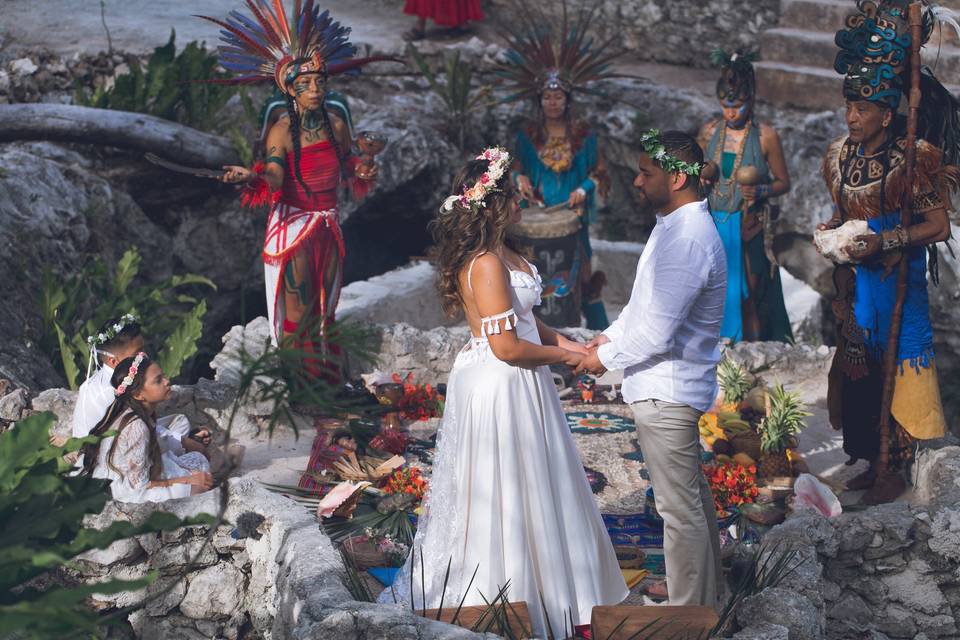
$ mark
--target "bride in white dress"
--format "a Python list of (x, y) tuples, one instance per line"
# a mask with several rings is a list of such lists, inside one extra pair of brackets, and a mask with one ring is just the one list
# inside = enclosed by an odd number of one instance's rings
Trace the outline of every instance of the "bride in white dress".
[(465, 594), (465, 605), (482, 605), (509, 583), (508, 600), (526, 602), (536, 636), (561, 635), (565, 624), (588, 624), (593, 606), (620, 603), (628, 594), (613, 548), (595, 503), (547, 365), (561, 363), (575, 368), (587, 350), (544, 325), (531, 312), (540, 303), (541, 283), (535, 267), (505, 245), (505, 228), (521, 219), (518, 200), (509, 178), (509, 154), (492, 148), (464, 167), (453, 184), (460, 195), (448, 198), (431, 228), (439, 251), (439, 286), (445, 311), (452, 314), (464, 310), (473, 337), (457, 357), (448, 382), (445, 411), (439, 433), (431, 481), (413, 547), (413, 581), (410, 560), (381, 601), (432, 607), (456, 608)]

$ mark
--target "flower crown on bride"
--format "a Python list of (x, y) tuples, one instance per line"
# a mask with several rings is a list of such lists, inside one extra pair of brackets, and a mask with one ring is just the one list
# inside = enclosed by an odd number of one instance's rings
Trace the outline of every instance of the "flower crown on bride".
[(506, 150), (500, 147), (490, 147), (474, 159), (488, 161), (489, 165), (487, 169), (473, 186), (469, 187), (464, 183), (462, 194), (449, 196), (441, 207), (441, 212), (450, 212), (457, 203), (466, 208), (470, 208), (475, 212), (478, 208), (486, 206), (485, 201), (486, 196), (493, 192), (501, 191), (496, 185), (506, 172), (511, 160), (510, 155)]

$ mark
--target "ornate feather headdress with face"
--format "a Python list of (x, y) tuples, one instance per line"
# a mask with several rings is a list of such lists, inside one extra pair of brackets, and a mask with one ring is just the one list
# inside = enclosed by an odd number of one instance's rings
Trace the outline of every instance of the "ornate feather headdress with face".
[(512, 3), (517, 20), (503, 25), (507, 47), (506, 62), (499, 66), (498, 73), (505, 80), (510, 92), (505, 102), (537, 97), (547, 90), (558, 89), (569, 95), (575, 92), (592, 93), (587, 85), (594, 81), (622, 75), (612, 72), (612, 62), (624, 52), (613, 49), (614, 37), (595, 43), (589, 29), (600, 5), (596, 2), (584, 4), (574, 17), (570, 15), (566, 0), (563, 0), (559, 24), (544, 13), (537, 3)]
[(333, 20), (328, 11), (321, 11), (312, 0), (294, 0), (293, 11), (289, 20), (283, 0), (245, 0), (251, 16), (234, 10), (223, 20), (207, 16), (197, 16), (221, 26), (221, 43), (218, 48), (220, 63), (236, 76), (221, 82), (232, 84), (249, 84), (272, 81), (283, 91), (300, 75), (306, 73), (319, 73), (329, 76), (347, 73), (357, 74), (363, 65), (377, 60), (392, 59), (381, 57), (355, 59), (356, 49), (349, 41), (350, 29)]

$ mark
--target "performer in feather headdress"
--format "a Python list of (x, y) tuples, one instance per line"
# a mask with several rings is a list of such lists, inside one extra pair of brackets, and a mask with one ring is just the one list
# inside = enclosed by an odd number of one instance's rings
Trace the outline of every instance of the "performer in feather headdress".
[[(754, 113), (756, 85), (753, 64), (756, 54), (737, 51), (732, 56), (718, 49), (713, 54), (713, 62), (723, 70), (715, 88), (723, 116), (708, 123), (701, 129), (698, 140), (713, 168), (712, 182), (705, 180), (711, 187), (709, 198), (710, 209), (726, 250), (728, 274), (728, 286), (721, 335), (733, 341), (791, 341), (792, 332), (785, 306), (779, 272), (772, 250), (773, 222), (780, 210), (773, 200), (790, 191), (790, 180), (779, 136), (772, 126), (758, 122)], [(747, 184), (742, 180), (745, 176), (753, 178)]]
[[(906, 486), (902, 472), (876, 476), (880, 454), (880, 412), (883, 381), (882, 362), (886, 351), (897, 293), (895, 266), (903, 259), (908, 260), (907, 286), (896, 358), (898, 364), (892, 406), (896, 435), (889, 438), (889, 469), (901, 471), (910, 458), (912, 440), (941, 437), (945, 428), (934, 357), (927, 288), (927, 256), (935, 257), (933, 244), (949, 239), (949, 191), (956, 186), (958, 104), (926, 69), (921, 76), (920, 132), (916, 144), (915, 180), (908, 184), (904, 118), (897, 113), (910, 79), (911, 34), (907, 22), (908, 0), (859, 0), (856, 13), (847, 18), (845, 28), (837, 33), (836, 71), (845, 75), (846, 119), (849, 133), (831, 143), (824, 160), (823, 174), (835, 204), (835, 215), (818, 229), (833, 229), (850, 220), (866, 220), (872, 234), (855, 237), (847, 252), (856, 266), (838, 265), (833, 276), (838, 291), (833, 306), (838, 328), (838, 347), (831, 371), (828, 400), (832, 425), (843, 430), (844, 448), (854, 463), (858, 458), (870, 461), (870, 469), (847, 484), (850, 489), (870, 489), (864, 497), (866, 503), (893, 501)], [(909, 227), (901, 226), (901, 204), (909, 193), (912, 199), (913, 221)], [(924, 41), (932, 26), (933, 12), (927, 9)]]
[[(223, 182), (246, 185), (244, 202), (253, 206), (271, 203), (263, 253), (268, 309), (274, 342), (291, 341), (310, 354), (326, 347), (314, 344), (311, 336), (325, 333), (333, 321), (341, 287), (344, 245), (338, 219), (338, 186), (346, 181), (355, 197), (364, 196), (376, 175), (376, 167), (357, 176), (358, 158), (351, 154), (353, 144), (346, 105), (333, 104), (326, 86), (329, 77), (344, 73), (355, 73), (373, 58), (354, 59), (355, 49), (348, 41), (349, 29), (332, 20), (328, 11), (320, 12), (312, 0), (296, 0), (289, 20), (281, 0), (246, 0), (251, 16), (233, 10), (225, 20), (200, 16), (223, 27), (219, 52), (221, 64), (237, 76), (225, 82), (240, 84), (272, 82), (279, 88), (288, 116), (272, 124), (266, 137), (266, 159), (252, 168), (228, 166)], [(308, 359), (308, 368), (319, 374), (318, 364)], [(264, 117), (269, 118), (269, 104)]]
[(562, 24), (558, 25), (539, 10), (529, 5), (514, 5), (517, 22), (505, 25), (508, 50), (506, 63), (499, 68), (511, 92), (506, 101), (528, 99), (533, 103), (535, 114), (528, 124), (518, 133), (515, 144), (514, 178), (521, 195), (529, 205), (540, 204), (546, 207), (565, 204), (580, 213), (580, 241), (583, 257), (579, 274), (572, 269), (565, 289), (572, 290), (578, 277), (583, 285), (582, 311), (590, 329), (605, 329), (609, 324), (599, 292), (606, 277), (601, 272), (591, 274), (590, 261), (592, 253), (588, 226), (596, 221), (598, 196), (605, 196), (609, 188), (609, 178), (596, 133), (583, 121), (574, 117), (574, 100), (576, 93), (591, 93), (589, 83), (614, 76), (610, 64), (620, 53), (612, 50), (613, 39), (594, 44), (589, 32), (598, 5), (582, 7), (574, 18), (570, 20), (564, 0)]

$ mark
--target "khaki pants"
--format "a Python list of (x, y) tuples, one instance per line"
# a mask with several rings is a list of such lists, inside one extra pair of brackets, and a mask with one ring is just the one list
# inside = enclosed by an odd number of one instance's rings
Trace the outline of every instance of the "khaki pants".
[(654, 490), (656, 506), (664, 522), (666, 577), (670, 605), (690, 605), (717, 606), (718, 581), (721, 575), (719, 534), (712, 494), (701, 469), (698, 422), (702, 412), (685, 405), (645, 399), (631, 405), (636, 421), (637, 436)]

